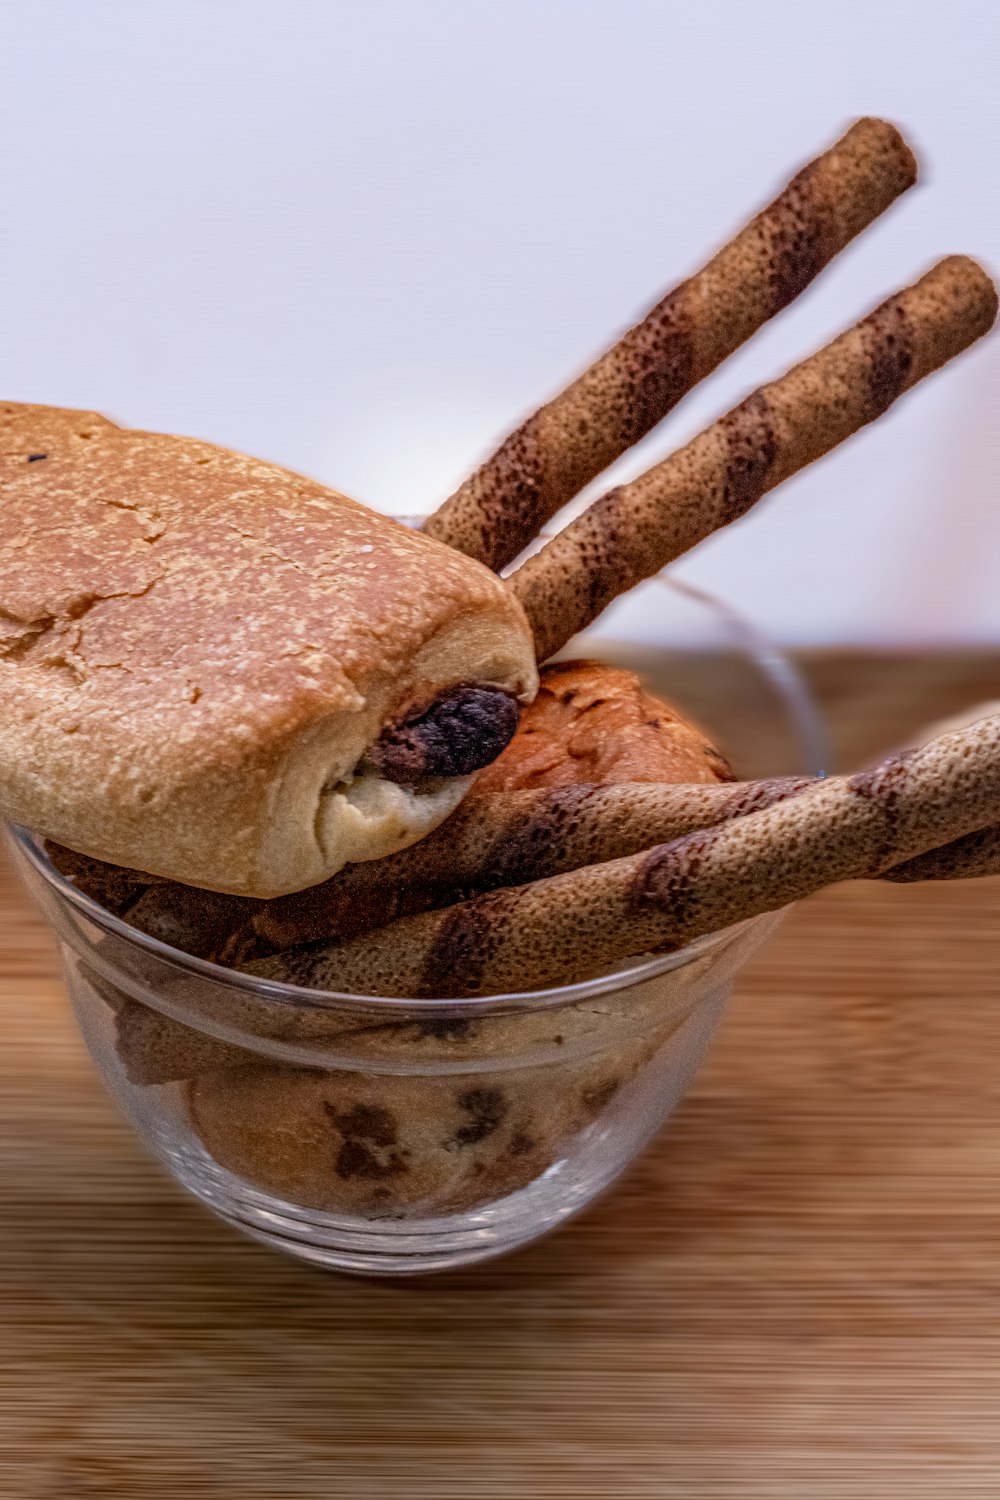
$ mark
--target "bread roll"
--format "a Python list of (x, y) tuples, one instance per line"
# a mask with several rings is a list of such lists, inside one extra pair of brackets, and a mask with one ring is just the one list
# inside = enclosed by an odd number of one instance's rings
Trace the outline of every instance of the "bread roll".
[(418, 840), (456, 807), (475, 772), (507, 743), (537, 683), (530, 632), (519, 605), (485, 567), (300, 475), (196, 440), (123, 430), (92, 414), (6, 404), (0, 410), (4, 502), (0, 512), (0, 814), (86, 855), (213, 890), (265, 897), (307, 887), (351, 862), (377, 858)]
[[(697, 802), (697, 789), (733, 779), (727, 763), (706, 738), (666, 702), (647, 693), (634, 673), (594, 661), (552, 663), (541, 670), (538, 696), (523, 714), (517, 734), (497, 761), (483, 772), (463, 805), (433, 834), (395, 855), (348, 866), (325, 882), (271, 901), (201, 891), (89, 859), (50, 843), (47, 850), (57, 867), (87, 893), (143, 932), (197, 956), (233, 964), (299, 944), (350, 936), (408, 914), (462, 899), (466, 893), (541, 878), (589, 861), (635, 852), (635, 821), (624, 807), (589, 846), (585, 829), (591, 804), (576, 808), (576, 798), (589, 784), (687, 782), (688, 799), (673, 832), (687, 831), (698, 807), (706, 824), (718, 821), (712, 802)], [(780, 789), (762, 784), (751, 805), (765, 805)], [(529, 800), (562, 791), (571, 797), (534, 807)], [(666, 836), (662, 810), (657, 810), (653, 843)], [(745, 797), (736, 798), (736, 811), (748, 811)]]
[(517, 735), (498, 758), (476, 780), (474, 796), (572, 785), (641, 782), (704, 784), (736, 780), (732, 769), (714, 746), (670, 704), (648, 693), (635, 673), (594, 660), (551, 662), (542, 669), (537, 697), (522, 716)]

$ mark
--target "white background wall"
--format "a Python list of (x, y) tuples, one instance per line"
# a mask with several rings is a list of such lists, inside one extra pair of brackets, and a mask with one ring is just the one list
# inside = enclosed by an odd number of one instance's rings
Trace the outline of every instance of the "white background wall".
[[(971, 251), (1000, 268), (998, 10), (992, 0), (841, 0), (830, 6), (763, 0), (683, 6), (660, 0), (117, 0), (14, 0), (3, 7), (6, 73), (3, 385), (13, 398), (98, 408), (131, 425), (187, 432), (284, 462), (387, 509), (430, 510), (522, 414), (558, 387), (860, 113), (884, 113), (906, 127), (924, 162), (923, 183), (619, 467), (615, 478), (635, 472), (951, 250)], [(681, 575), (724, 595), (779, 638), (805, 641), (1000, 637), (999, 336), (906, 400), (881, 423), (681, 564)]]

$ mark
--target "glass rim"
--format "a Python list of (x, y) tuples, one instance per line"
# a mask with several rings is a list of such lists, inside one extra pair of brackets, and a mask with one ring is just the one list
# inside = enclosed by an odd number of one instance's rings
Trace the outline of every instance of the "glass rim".
[(590, 998), (627, 989), (663, 973), (682, 968), (723, 948), (748, 926), (776, 915), (765, 912), (701, 937), (669, 953), (643, 957), (626, 967), (568, 985), (480, 996), (419, 998), (395, 997), (317, 989), (261, 978), (187, 953), (141, 931), (102, 906), (58, 871), (43, 849), (41, 837), (20, 825), (6, 824), (3, 832), (16, 851), (60, 898), (106, 932), (150, 954), (153, 958), (213, 983), (251, 992), (258, 999), (263, 998), (293, 1007), (332, 1010), (345, 1007), (411, 1014), (415, 1009), (428, 1014), (485, 1013), (499, 1008), (541, 1010), (579, 1003)]

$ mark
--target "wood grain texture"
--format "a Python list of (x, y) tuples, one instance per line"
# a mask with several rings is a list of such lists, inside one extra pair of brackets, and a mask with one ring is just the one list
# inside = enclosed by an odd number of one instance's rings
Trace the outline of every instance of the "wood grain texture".
[[(49, 938), (5, 871), (0, 879), (0, 1496), (14, 1500), (325, 1497), (655, 1497), (660, 1500), (810, 1500), (996, 1496), (1000, 1464), (1000, 880), (917, 888), (847, 885), (802, 904), (742, 978), (708, 1063), (668, 1129), (612, 1192), (562, 1232), (508, 1259), (444, 1278), (392, 1286), (319, 1273), (242, 1240), (185, 1197), (147, 1158), (104, 1094), (74, 1028)], [(997, 692), (997, 658), (943, 672), (906, 666), (920, 704), (895, 717), (871, 683), (899, 678), (883, 663), (823, 658), (821, 692), (837, 703), (838, 740), (874, 754), (913, 724)], [(864, 724), (844, 729), (854, 704), (863, 705)]]

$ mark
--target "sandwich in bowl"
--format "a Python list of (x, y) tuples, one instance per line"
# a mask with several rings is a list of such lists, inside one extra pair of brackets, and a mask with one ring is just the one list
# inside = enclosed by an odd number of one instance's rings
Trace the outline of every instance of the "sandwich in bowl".
[(0, 813), (84, 854), (205, 888), (266, 897), (323, 881), (346, 863), (378, 858), (422, 838), (458, 804), (474, 773), (503, 750), (537, 684), (531, 633), (519, 604), (485, 566), (297, 474), (199, 441), (124, 430), (93, 414), (9, 404), (0, 407)]

